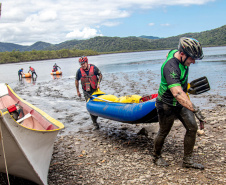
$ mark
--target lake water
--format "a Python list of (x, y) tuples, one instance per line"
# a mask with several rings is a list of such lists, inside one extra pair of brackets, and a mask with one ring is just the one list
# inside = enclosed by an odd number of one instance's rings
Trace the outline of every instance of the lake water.
[[(103, 74), (112, 73), (124, 72), (124, 73), (133, 71), (135, 72), (144, 70), (149, 69), (155, 73), (159, 73), (161, 65), (165, 59), (166, 54), (169, 50), (161, 50), (159, 51), (155, 51), (135, 52), (131, 53), (109, 54), (96, 56), (92, 56), (88, 57), (90, 63), (94, 64), (99, 67)], [(79, 66), (78, 62), (78, 58), (70, 58), (66, 59), (46, 60), (41, 61), (25, 62), (13, 64), (0, 64), (0, 77), (1, 81), (9, 84), (15, 87), (18, 82), (18, 77), (17, 73), (20, 68), (24, 68), (24, 72), (28, 72), (30, 66), (34, 67), (38, 75), (37, 82), (42, 82), (49, 81), (53, 79), (50, 73), (55, 62), (60, 66), (63, 72), (62, 78), (69, 78), (74, 77)], [(209, 48), (204, 48), (204, 59), (200, 61), (196, 61), (196, 64), (190, 66), (190, 73), (189, 79), (192, 80), (197, 78), (201, 76), (207, 76), (212, 86), (218, 84), (215, 80), (221, 79), (225, 82), (226, 68), (226, 47), (211, 47)]]
[[(84, 98), (81, 99), (77, 97), (75, 85), (74, 86), (76, 70), (81, 66), (78, 65), (78, 57), (76, 58), (37, 61), (17, 63), (15, 64), (0, 64), (0, 83), (8, 83), (19, 96), (40, 108), (56, 119), (57, 119), (64, 123), (67, 131), (71, 130), (76, 131), (79, 127), (91, 124), (89, 116), (86, 110)], [(151, 51), (127, 53), (110, 54), (88, 57), (89, 63), (96, 65), (101, 71), (103, 75), (103, 81), (101, 84), (101, 90), (104, 90), (106, 93), (118, 96), (133, 94), (145, 95), (146, 94), (157, 93), (159, 82), (160, 84), (160, 69), (163, 62), (165, 61), (166, 55), (169, 50), (161, 50), (157, 51)], [(204, 48), (204, 53), (205, 57), (202, 61), (198, 61), (190, 66), (189, 81), (204, 76), (208, 78), (211, 88), (206, 94), (226, 96), (226, 47), (212, 47), (208, 48)], [(38, 76), (36, 80), (28, 79), (18, 80), (18, 70), (23, 67), (25, 72), (29, 71), (29, 66), (34, 67)], [(55, 62), (61, 68), (63, 75), (58, 78), (49, 75)]]

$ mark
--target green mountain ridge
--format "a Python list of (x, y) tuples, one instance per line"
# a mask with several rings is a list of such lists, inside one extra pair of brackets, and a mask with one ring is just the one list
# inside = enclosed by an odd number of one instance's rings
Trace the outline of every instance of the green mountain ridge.
[(135, 36), (120, 38), (122, 37), (113, 37), (99, 36), (85, 40), (71, 40), (67, 41), (57, 44), (52, 44), (44, 42), (39, 41), (30, 46), (24, 46), (16, 44), (10, 43), (4, 43), (0, 42), (0, 52), (8, 51), (10, 52), (14, 50), (24, 51), (43, 50), (47, 51), (67, 49), (72, 50), (76, 49), (81, 50), (92, 50), (98, 52), (112, 52), (135, 51), (140, 51), (151, 50), (164, 49), (177, 48), (178, 42), (180, 37), (192, 37), (200, 41), (203, 47), (218, 46), (226, 46), (226, 25), (215, 29), (197, 33), (187, 33), (176, 36), (165, 38), (161, 38), (150, 36), (145, 36), (135, 37)]

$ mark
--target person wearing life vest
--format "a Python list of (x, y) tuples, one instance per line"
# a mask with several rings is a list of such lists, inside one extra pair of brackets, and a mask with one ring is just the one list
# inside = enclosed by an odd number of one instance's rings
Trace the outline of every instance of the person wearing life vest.
[(36, 75), (37, 78), (37, 75), (35, 71), (35, 69), (30, 66), (29, 69), (28, 73), (31, 72), (32, 74), (32, 79), (34, 74), (35, 75)]
[(24, 75), (23, 71), (23, 68), (21, 68), (18, 72), (19, 80), (23, 79), (22, 78), (23, 73)]
[[(81, 94), (79, 90), (79, 80), (81, 80), (81, 83), (83, 91), (84, 96), (87, 102), (90, 96), (88, 95), (92, 95), (94, 91), (95, 91), (100, 88), (100, 83), (102, 79), (102, 75), (100, 70), (94, 65), (92, 64), (88, 64), (88, 58), (85, 56), (83, 56), (79, 58), (79, 63), (81, 67), (77, 70), (75, 82), (77, 93), (78, 96), (81, 97)], [(91, 115), (91, 118), (96, 129), (99, 129), (99, 126), (97, 122), (97, 116)]]
[(161, 152), (165, 139), (170, 131), (176, 118), (180, 120), (186, 129), (186, 133), (184, 139), (184, 155), (183, 160), (182, 167), (200, 169), (204, 169), (204, 166), (201, 164), (195, 163), (192, 158), (193, 149), (195, 144), (197, 130), (198, 128), (195, 118), (195, 115), (200, 122), (205, 122), (203, 117), (199, 109), (191, 102), (186, 93), (187, 92), (188, 78), (188, 72), (190, 64), (195, 64), (195, 60), (201, 60), (203, 57), (203, 53), (201, 44), (196, 40), (192, 38), (188, 38), (182, 37), (179, 41), (178, 49), (173, 50), (169, 51), (166, 61), (163, 64), (161, 68), (161, 80), (159, 88), (158, 95), (156, 102), (156, 106), (158, 114), (159, 122), (159, 131), (154, 141), (154, 163), (158, 166), (162, 166), (164, 167), (170, 165), (161, 157)]
[(53, 68), (52, 72), (54, 72), (58, 71), (58, 68), (62, 69), (55, 63), (53, 66)]

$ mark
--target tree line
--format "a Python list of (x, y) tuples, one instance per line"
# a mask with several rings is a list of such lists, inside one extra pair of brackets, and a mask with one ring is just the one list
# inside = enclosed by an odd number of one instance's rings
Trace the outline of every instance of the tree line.
[(45, 51), (41, 50), (37, 51), (38, 50), (26, 51), (21, 52), (18, 50), (14, 50), (10, 52), (0, 52), (0, 64), (9, 63), (14, 63), (30, 61), (35, 61), (53, 59), (68, 58), (79, 57), (84, 55), (87, 56), (97, 55), (99, 54), (95, 51), (89, 50), (79, 50), (75, 49), (71, 50), (67, 49), (60, 49), (62, 50), (57, 50)]

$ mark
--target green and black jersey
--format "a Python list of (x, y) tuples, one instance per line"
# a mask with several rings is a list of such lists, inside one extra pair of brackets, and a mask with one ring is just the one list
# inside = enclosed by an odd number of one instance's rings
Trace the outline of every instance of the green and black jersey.
[(176, 57), (175, 59), (174, 54), (179, 50), (171, 50), (168, 54), (166, 61), (163, 64), (161, 68), (161, 81), (158, 93), (158, 100), (159, 100), (167, 104), (172, 106), (176, 106), (179, 105), (178, 101), (175, 99), (170, 90), (170, 88), (177, 86), (181, 86), (184, 92), (187, 92), (188, 72), (189, 68), (180, 63), (180, 62)]

